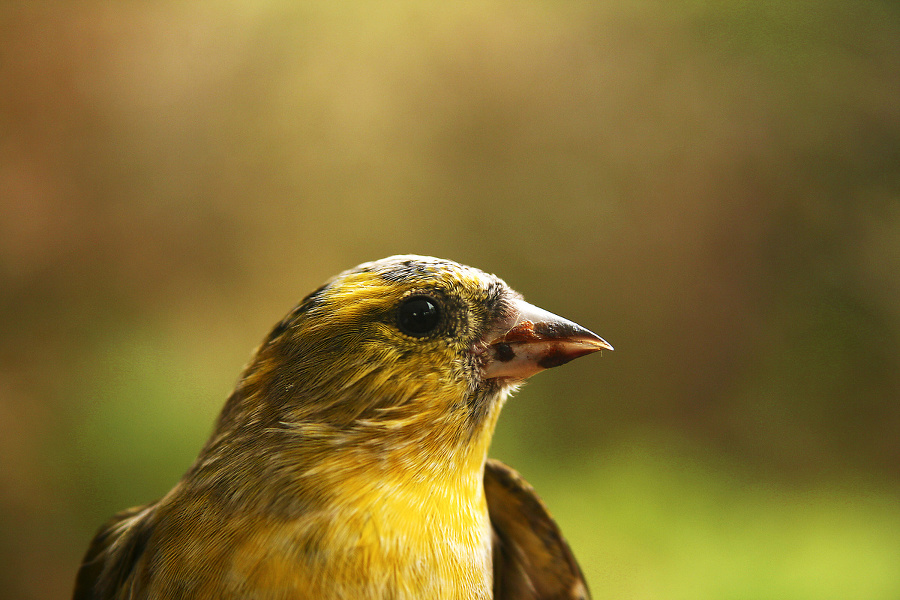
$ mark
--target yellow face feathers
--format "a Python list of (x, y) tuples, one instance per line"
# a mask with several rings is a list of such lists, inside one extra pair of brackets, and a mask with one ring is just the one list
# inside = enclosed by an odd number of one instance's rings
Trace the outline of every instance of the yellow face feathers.
[(435, 435), (463, 440), (493, 426), (493, 419), (508, 390), (533, 373), (610, 345), (587, 330), (526, 303), (498, 277), (451, 261), (406, 254), (364, 264), (340, 274), (305, 298), (269, 335), (246, 370), (238, 389), (224, 412), (222, 424), (235, 428), (229, 417), (253, 415), (265, 427), (313, 425), (349, 432), (365, 430), (378, 437), (380, 421), (398, 437), (404, 428), (415, 438), (434, 428)]
[(431, 418), (456, 410), (469, 410), (475, 417), (485, 412), (482, 406), (464, 406), (478, 395), (486, 396), (478, 402), (490, 403), (501, 390), (482, 379), (478, 370), (478, 358), (472, 351), (489, 323), (505, 318), (516, 295), (499, 278), (455, 263), (420, 257), (399, 257), (366, 264), (341, 274), (310, 295), (272, 331), (244, 375), (244, 400), (251, 395), (281, 421), (305, 420), (328, 424), (338, 428), (352, 428), (357, 421), (371, 422), (407, 407), (409, 413)]

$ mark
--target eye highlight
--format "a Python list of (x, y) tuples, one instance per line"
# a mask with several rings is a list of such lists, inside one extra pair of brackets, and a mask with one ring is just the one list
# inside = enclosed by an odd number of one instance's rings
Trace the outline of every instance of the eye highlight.
[(429, 296), (421, 295), (415, 295), (404, 299), (399, 306), (397, 320), (398, 326), (401, 331), (413, 337), (423, 337), (437, 328), (441, 320), (441, 310), (437, 300)]

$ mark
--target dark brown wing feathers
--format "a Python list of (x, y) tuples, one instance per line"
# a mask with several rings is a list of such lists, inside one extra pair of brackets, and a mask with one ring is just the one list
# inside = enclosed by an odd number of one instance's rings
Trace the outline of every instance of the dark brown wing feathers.
[[(143, 554), (152, 529), (148, 519), (139, 517), (153, 505), (130, 508), (118, 513), (102, 526), (92, 541), (84, 557), (76, 578), (73, 600), (114, 600), (120, 588), (129, 577)], [(112, 545), (120, 546), (112, 553), (107, 552)]]
[(590, 595), (582, 573), (569, 547), (556, 524), (531, 486), (516, 472), (499, 461), (489, 459), (486, 465), (484, 481), (488, 507), (494, 535), (494, 600), (589, 600)]

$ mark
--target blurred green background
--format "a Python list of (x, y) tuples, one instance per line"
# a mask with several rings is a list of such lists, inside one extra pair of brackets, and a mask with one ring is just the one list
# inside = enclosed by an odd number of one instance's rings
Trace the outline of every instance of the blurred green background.
[(0, 8), (0, 598), (66, 598), (79, 560), (96, 527), (115, 511), (164, 494), (192, 462), (251, 350), (296, 301), (337, 271), (394, 253), (434, 254), (498, 273), (532, 302), (596, 330), (617, 348), (538, 376), (507, 405), (492, 450), (533, 482), (568, 535), (597, 599), (900, 599), (900, 5), (886, 1), (662, 1), (302, 2), (292, 1), (28, 2), (5, 0)]

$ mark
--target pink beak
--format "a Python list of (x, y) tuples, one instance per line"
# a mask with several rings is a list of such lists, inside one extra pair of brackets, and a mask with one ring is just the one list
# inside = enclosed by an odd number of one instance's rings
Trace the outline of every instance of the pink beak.
[(602, 338), (584, 327), (521, 300), (516, 300), (514, 304), (517, 313), (511, 320), (512, 324), (504, 333), (488, 341), (487, 361), (483, 368), (484, 378), (505, 378), (523, 380), (543, 370), (561, 365), (579, 357), (602, 350), (613, 350), (612, 346)]

